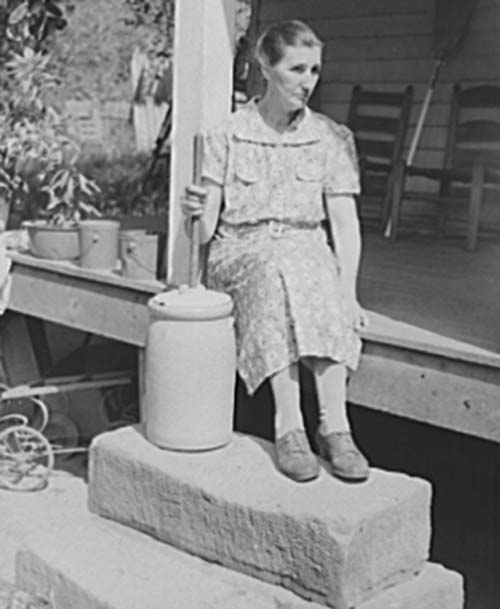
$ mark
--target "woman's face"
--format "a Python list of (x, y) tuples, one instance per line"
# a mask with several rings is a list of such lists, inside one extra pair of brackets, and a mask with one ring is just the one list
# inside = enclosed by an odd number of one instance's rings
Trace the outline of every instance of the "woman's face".
[(294, 111), (302, 109), (307, 103), (318, 81), (321, 68), (321, 48), (317, 46), (310, 47), (302, 46), (287, 46), (281, 60), (273, 66), (265, 66), (264, 72), (268, 85), (269, 93), (278, 98), (286, 108)]

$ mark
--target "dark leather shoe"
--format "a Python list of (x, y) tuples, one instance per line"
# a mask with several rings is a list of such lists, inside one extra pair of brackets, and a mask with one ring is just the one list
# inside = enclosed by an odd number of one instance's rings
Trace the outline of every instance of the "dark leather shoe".
[(333, 432), (325, 436), (318, 430), (316, 434), (316, 442), (319, 454), (330, 463), (333, 475), (345, 480), (352, 481), (363, 481), (368, 479), (370, 470), (369, 463), (357, 447), (350, 432)]
[(289, 432), (280, 437), (275, 442), (278, 466), (283, 473), (295, 481), (300, 482), (308, 481), (317, 478), (320, 472), (320, 467), (316, 457), (310, 447), (305, 431), (300, 429), (296, 429)]

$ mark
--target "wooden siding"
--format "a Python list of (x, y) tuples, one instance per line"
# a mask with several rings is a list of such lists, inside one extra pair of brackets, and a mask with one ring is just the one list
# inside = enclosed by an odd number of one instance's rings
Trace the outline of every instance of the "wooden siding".
[[(434, 50), (434, 0), (337, 0), (261, 0), (260, 23), (261, 28), (273, 21), (286, 18), (297, 18), (308, 22), (326, 43), (324, 66), (319, 98), (321, 110), (340, 122), (345, 122), (353, 85), (357, 83), (378, 90), (399, 90), (409, 83), (415, 85), (415, 98), (406, 145), (408, 151), (420, 108), (435, 61)], [(442, 162), (453, 83), (459, 81), (466, 86), (476, 83), (500, 83), (500, 0), (480, 0), (461, 51), (457, 56), (442, 68), (437, 88), (431, 104), (414, 164), (434, 165)]]

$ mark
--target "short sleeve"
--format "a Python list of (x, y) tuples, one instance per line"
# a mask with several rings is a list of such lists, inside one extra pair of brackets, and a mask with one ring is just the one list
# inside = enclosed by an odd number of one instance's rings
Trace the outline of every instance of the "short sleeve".
[(328, 126), (329, 130), (327, 141), (327, 174), (324, 189), (325, 194), (336, 195), (340, 195), (344, 194), (355, 195), (360, 193), (360, 188), (359, 169), (356, 148), (354, 138), (352, 133), (347, 127), (330, 122)]
[(203, 153), (202, 176), (222, 186), (225, 181), (228, 159), (228, 148), (227, 137), (224, 131), (219, 131), (204, 133), (203, 144)]

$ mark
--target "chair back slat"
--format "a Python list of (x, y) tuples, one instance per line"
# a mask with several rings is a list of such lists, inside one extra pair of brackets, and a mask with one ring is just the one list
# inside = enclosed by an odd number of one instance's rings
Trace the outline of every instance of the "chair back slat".
[(455, 168), (469, 169), (476, 164), (482, 164), (495, 169), (500, 169), (500, 146), (497, 150), (489, 149), (483, 149), (471, 148), (473, 149), (461, 148), (455, 152), (454, 163)]
[(387, 189), (387, 185), (388, 177), (386, 174), (376, 173), (372, 173), (368, 171), (363, 174), (363, 183), (362, 185), (365, 191), (373, 196), (384, 196)]
[(358, 133), (368, 132), (393, 135), (396, 138), (399, 128), (399, 122), (398, 118), (392, 118), (380, 116), (370, 116), (359, 115), (355, 119), (351, 128)]
[(379, 203), (380, 220), (385, 221), (389, 209), (391, 190), (391, 176), (396, 165), (401, 159), (408, 126), (410, 109), (413, 97), (413, 87), (409, 84), (405, 89), (396, 92), (376, 91), (365, 89), (360, 85), (353, 87), (347, 122), (354, 134), (360, 159), (362, 191), (359, 200), (362, 220), (367, 219), (364, 208), (364, 203)]
[(379, 159), (384, 158), (393, 164), (400, 160), (408, 125), (409, 114), (413, 96), (413, 88), (410, 84), (401, 92), (393, 92), (375, 91), (364, 89), (359, 85), (355, 85), (353, 89), (349, 110), (347, 123), (354, 133), (360, 156), (374, 156)]
[(484, 120), (477, 120), (460, 123), (457, 127), (456, 136), (456, 143), (459, 147), (462, 144), (466, 144), (482, 146), (490, 144), (500, 144), (500, 123)]
[(357, 96), (355, 101), (357, 105), (368, 105), (389, 106), (400, 107), (404, 104), (406, 93), (406, 91), (402, 93), (396, 92), (388, 92), (364, 90), (360, 85), (356, 85), (353, 93)]
[(500, 89), (498, 86), (490, 85), (481, 85), (460, 91), (459, 98), (459, 104), (461, 108), (479, 107), (482, 108), (491, 108), (500, 107)]
[(469, 168), (476, 164), (480, 163), (497, 168), (500, 168), (500, 87), (489, 85), (483, 85), (462, 89), (459, 85), (455, 85), (450, 121), (449, 149), (447, 153), (447, 167)]
[(358, 138), (357, 141), (359, 153), (361, 157), (380, 159), (391, 159), (393, 155), (395, 145), (394, 141), (386, 141)]

